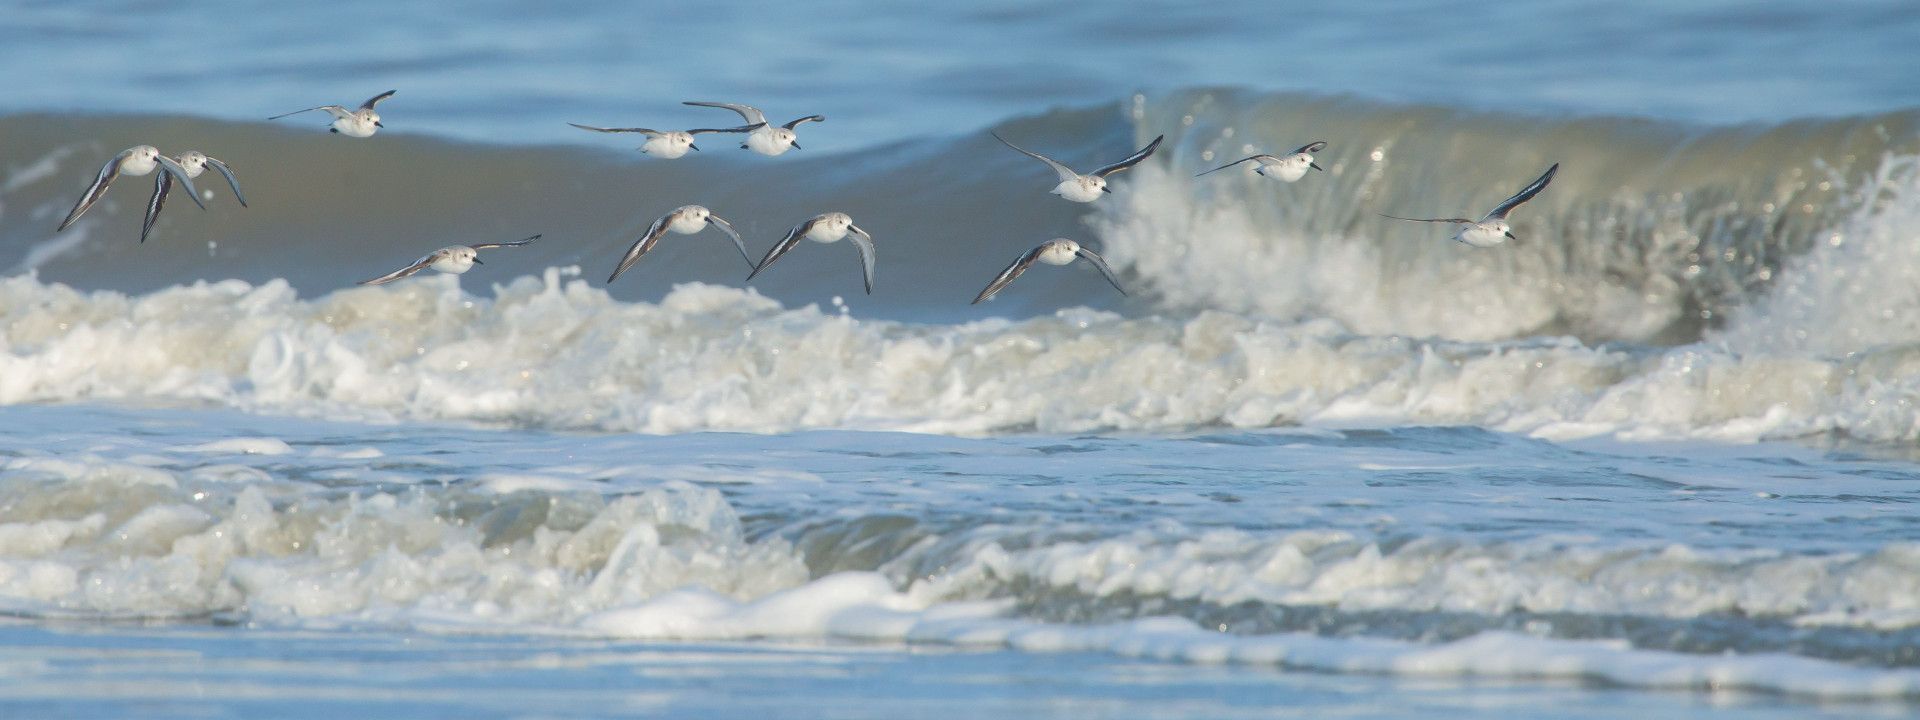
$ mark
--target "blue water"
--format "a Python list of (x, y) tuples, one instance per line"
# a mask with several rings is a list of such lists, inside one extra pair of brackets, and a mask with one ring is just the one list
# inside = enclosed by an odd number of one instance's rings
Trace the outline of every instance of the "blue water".
[[(1905, 716), (1920, 697), (1920, 374), (1920, 83), (1913, 79), (1920, 10), (1908, 4), (1554, 2), (1507, 6), (1126, 2), (1076, 6), (717, 3), (686, 7), (381, 4), (14, 5), (0, 21), (0, 267), (0, 709), (23, 716), (1376, 717)], [(876, 293), (862, 294), (851, 247), (808, 243), (750, 284), (725, 238), (673, 236), (612, 287), (598, 281), (655, 216), (692, 201), (725, 214), (757, 254), (811, 213), (845, 209), (878, 238)], [(204, 150), (233, 164), (252, 204), (242, 209), (207, 175), (207, 212), (174, 200), (148, 243), (135, 242), (148, 178), (121, 179), (81, 224), (52, 231), (104, 158), (135, 142)], [(799, 151), (768, 159), (720, 143), (670, 162), (565, 123), (691, 127), (734, 119), (681, 100), (752, 102), (778, 121), (817, 112)], [(1564, 165), (1553, 186), (1515, 216), (1520, 241), (1478, 252), (1379, 213), (1455, 212), (1496, 201), (1552, 161)], [(1091, 207), (1047, 197), (1051, 173), (993, 141), (988, 128), (1089, 167), (1166, 134), (1164, 147)], [(965, 304), (1012, 257), (1048, 236), (1078, 237), (1114, 261), (1126, 297), (1085, 267), (1037, 268), (989, 304)], [(352, 286), (443, 244), (507, 240), (540, 231), (540, 244), (491, 254), (469, 274)], [(1292, 185), (1201, 169), (1318, 139), (1326, 169)], [(362, 141), (328, 135), (319, 116), (265, 117), (390, 90), (382, 133)]]
[(822, 149), (850, 150), (906, 137), (940, 135), (1054, 107), (1120, 102), (1132, 93), (1221, 85), (1301, 91), (1494, 110), (1642, 116), (1720, 123), (1861, 114), (1920, 106), (1920, 86), (1908, 72), (1920, 11), (1900, 0), (1857, 1), (1838, 8), (1818, 2), (1603, 3), (1555, 0), (1507, 5), (1415, 1), (1377, 9), (1326, 1), (1276, 8), (1264, 2), (1138, 2), (1040, 7), (1017, 1), (912, 4), (715, 2), (687, 8), (598, 1), (556, 10), (501, 2), (454, 10), (438, 4), (306, 3), (262, 11), (251, 3), (217, 2), (178, 8), (27, 3), (8, 12), (0, 65), (36, 70), (12, 82), (0, 110), (175, 113), (247, 121), (322, 103), (352, 104), (388, 88), (401, 90), (389, 106), (397, 131), (513, 143), (616, 143), (563, 125), (681, 125), (734, 119), (724, 111), (677, 107), (682, 100), (749, 102), (784, 120), (820, 112), (830, 121), (806, 130)]

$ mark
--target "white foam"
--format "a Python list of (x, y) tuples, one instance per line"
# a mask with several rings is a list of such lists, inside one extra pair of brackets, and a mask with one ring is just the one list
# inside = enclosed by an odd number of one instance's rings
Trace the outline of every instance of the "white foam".
[(94, 513), (77, 520), (48, 519), (44, 520), (0, 524), (0, 554), (12, 557), (20, 556), (35, 557), (48, 555), (64, 547), (71, 541), (97, 536), (105, 526), (106, 516)]
[(273, 438), (251, 437), (253, 438), (233, 438), (194, 445), (181, 449), (190, 452), (218, 454), (282, 455), (292, 453), (294, 449), (283, 441)]
[(842, 573), (757, 600), (743, 602), (695, 589), (672, 592), (631, 607), (595, 614), (582, 620), (584, 629), (624, 638), (702, 640), (757, 638), (836, 638), (1005, 647), (1031, 652), (1100, 652), (1178, 662), (1263, 664), (1318, 671), (1431, 677), (1548, 678), (1591, 680), (1635, 687), (1704, 690), (1752, 690), (1831, 698), (1894, 698), (1920, 695), (1920, 671), (1855, 667), (1841, 663), (1780, 654), (1698, 655), (1633, 649), (1624, 642), (1556, 640), (1505, 632), (1486, 632), (1457, 641), (1433, 644), (1366, 638), (1333, 638), (1304, 634), (1241, 636), (1206, 630), (1180, 618), (1157, 617), (1110, 625), (1070, 626), (1001, 618), (1008, 606), (989, 602), (941, 604), (896, 591), (884, 578), (870, 573)]
[[(737, 601), (700, 588), (683, 589), (664, 594), (639, 605), (595, 614), (583, 620), (583, 628), (620, 637), (667, 639), (817, 638), (839, 636), (904, 639), (928, 609), (928, 603), (896, 591), (890, 581), (877, 573), (850, 572), (831, 575), (794, 588), (746, 602)], [(938, 622), (963, 617), (988, 617), (1005, 608), (1005, 603), (969, 603), (946, 607), (931, 616)]]
[[(1920, 157), (1888, 156), (1879, 163), (1874, 175), (1852, 183), (1852, 203), (1863, 208), (1837, 227), (1814, 238), (1809, 251), (1784, 264), (1768, 293), (1741, 311), (1715, 339), (1733, 347), (1758, 351), (1812, 353), (1835, 355), (1883, 346), (1910, 346), (1920, 341), (1920, 245), (1913, 240), (1920, 231)], [(1903, 366), (1912, 364), (1910, 351), (1898, 353), (1894, 361)], [(1828, 181), (1845, 188), (1849, 179), (1835, 176)]]
[(79, 575), (73, 567), (62, 563), (47, 561), (7, 561), (0, 561), (0, 602), (9, 606), (42, 607), (55, 603), (58, 599), (71, 596), (79, 589)]
[(311, 448), (308, 453), (310, 457), (333, 458), (345, 460), (353, 460), (374, 459), (384, 457), (385, 453), (377, 448), (372, 447), (346, 448), (339, 448), (322, 446)]
[(1225, 178), (1199, 185), (1182, 166), (1147, 164), (1135, 169), (1114, 202), (1101, 204), (1091, 223), (1109, 260), (1146, 281), (1159, 301), (1178, 308), (1240, 312), (1283, 321), (1328, 317), (1357, 333), (1490, 341), (1529, 336), (1559, 324), (1581, 328), (1590, 337), (1645, 339), (1674, 321), (1685, 301), (1685, 287), (1655, 278), (1639, 285), (1592, 282), (1571, 275), (1565, 255), (1584, 254), (1584, 248), (1564, 252), (1550, 240), (1479, 250), (1449, 240), (1446, 225), (1408, 224), (1381, 237), (1356, 235), (1353, 226), (1381, 233), (1376, 217), (1342, 228), (1333, 220), (1317, 220), (1300, 214), (1331, 211), (1345, 219), (1352, 201), (1327, 199), (1331, 192), (1355, 192), (1366, 198), (1385, 172), (1402, 172), (1377, 161), (1340, 165), (1286, 186), (1263, 179)]
[(158, 555), (170, 551), (172, 543), (180, 537), (199, 532), (216, 521), (211, 515), (197, 507), (183, 504), (148, 506), (112, 531), (112, 538), (125, 552), (147, 555)]
[[(549, 269), (544, 278), (519, 277), (488, 299), (461, 294), (451, 275), (388, 288), (357, 288), (303, 301), (281, 280), (255, 286), (235, 281), (170, 288), (139, 298), (107, 292), (84, 294), (24, 276), (0, 281), (0, 403), (146, 398), (220, 403), (245, 409), (362, 420), (459, 420), (556, 428), (673, 433), (706, 430), (773, 432), (829, 427), (971, 434), (1019, 428), (1064, 433), (1103, 429), (1162, 430), (1203, 426), (1465, 424), (1559, 439), (1607, 434), (1636, 439), (1702, 438), (1737, 442), (1840, 431), (1865, 439), (1899, 441), (1920, 437), (1920, 373), (1909, 371), (1919, 355), (1902, 345), (1841, 357), (1736, 352), (1706, 344), (1664, 349), (1592, 348), (1566, 338), (1494, 343), (1423, 341), (1397, 336), (1357, 336), (1331, 319), (1283, 323), (1223, 312), (1132, 319), (1079, 309), (1021, 322), (995, 320), (952, 326), (855, 321), (812, 308), (786, 309), (750, 290), (694, 284), (679, 286), (658, 305), (615, 303), (603, 291)], [(292, 450), (263, 437), (241, 441), (263, 454)]]
[[(216, 464), (173, 471), (101, 460), (15, 460), (9, 464), (7, 482), (40, 484), (8, 507), (13, 521), (0, 524), (0, 557), (61, 563), (86, 579), (88, 592), (64, 600), (72, 609), (161, 615), (211, 612), (238, 601), (266, 615), (333, 616), (377, 611), (459, 614), (483, 606), (532, 622), (565, 619), (695, 584), (743, 600), (801, 586), (808, 572), (793, 548), (776, 536), (750, 542), (733, 508), (718, 492), (681, 481), (635, 478), (609, 485), (596, 462), (540, 474), (482, 474), (472, 482), (343, 497), (242, 466)], [(1388, 542), (1336, 529), (1272, 533), (1188, 528), (1172, 522), (1086, 539), (1074, 532), (1050, 538), (1023, 524), (991, 524), (902, 548), (893, 556), (861, 560), (892, 577), (917, 577), (907, 590), (916, 603), (1004, 594), (1009, 586), (1072, 599), (1155, 597), (1227, 607), (1242, 603), (1497, 616), (1516, 612), (1624, 615), (1686, 619), (1712, 615), (1763, 616), (1810, 626), (1893, 627), (1920, 618), (1920, 543), (1886, 543), (1861, 552), (1714, 549), (1566, 535), (1514, 540), (1450, 538), (1443, 533)], [(817, 498), (828, 491), (815, 476), (783, 491)], [(870, 605), (900, 609), (899, 598), (869, 592)], [(607, 498), (603, 492), (637, 483), (651, 490)], [(905, 495), (939, 502), (945, 490)], [(166, 589), (147, 596), (128, 587), (149, 585)], [(872, 582), (835, 588), (878, 590)]]
[[(15, 514), (69, 515), (76, 506), (94, 510), (76, 519), (56, 517), (0, 524), (0, 576), (35, 581), (0, 584), (0, 600), (28, 609), (53, 605), (67, 612), (164, 618), (242, 608), (257, 617), (342, 620), (447, 617), (528, 625), (564, 623), (584, 613), (692, 584), (749, 597), (803, 583), (806, 569), (784, 540), (748, 541), (731, 507), (716, 492), (677, 482), (611, 499), (587, 482), (531, 483), (504, 477), (463, 496), (483, 512), (453, 518), (442, 514), (454, 498), (413, 492), (365, 494), (338, 498), (268, 476), (235, 485), (194, 468), (167, 484), (125, 484), (126, 467), (100, 460), (22, 463), (55, 483), (59, 491), (36, 493), (10, 507)], [(247, 445), (227, 450), (244, 455)]]
[(1512, 543), (1466, 543), (1433, 538), (1415, 539), (1384, 550), (1380, 544), (1339, 532), (1303, 531), (1277, 537), (1225, 529), (1172, 537), (1145, 531), (1097, 541), (1058, 541), (1011, 551), (987, 535), (933, 563), (909, 554), (893, 566), (937, 565), (943, 572), (920, 582), (919, 591), (941, 596), (964, 596), (975, 587), (1025, 583), (1088, 597), (1151, 596), (1229, 606), (1241, 603), (1335, 607), (1347, 611), (1385, 610), (1468, 613), (1491, 616), (1516, 612), (1618, 614), (1685, 619), (1714, 614), (1818, 619), (1829, 625), (1879, 625), (1920, 607), (1919, 544), (1893, 544), (1867, 554), (1808, 555), (1771, 551), (1707, 551), (1679, 545), (1636, 547), (1552, 537)]
[(547, 475), (504, 473), (488, 473), (473, 479), (479, 488), (491, 493), (508, 494), (519, 492), (536, 492), (555, 493), (578, 492), (596, 492), (600, 489), (593, 481)]
[(25, 478), (35, 477), (55, 480), (105, 484), (120, 488), (130, 488), (147, 485), (170, 489), (179, 487), (176, 478), (169, 472), (137, 463), (104, 461), (93, 457), (70, 459), (46, 457), (21, 457), (6, 461), (5, 469), (15, 476)]
[[(1232, 606), (1238, 603), (1494, 615), (1519, 611), (1691, 617), (1735, 612), (1840, 628), (1897, 627), (1920, 614), (1920, 545), (1893, 544), (1868, 554), (1794, 555), (1778, 551), (1710, 551), (1681, 546), (1639, 547), (1566, 536), (1511, 543), (1428, 539), (1384, 545), (1343, 532), (1254, 533), (1180, 528), (1174, 523), (1098, 540), (1039, 535), (1031, 525), (995, 523), (911, 544), (870, 572), (839, 573), (812, 580), (798, 549), (776, 535), (753, 539), (721, 493), (679, 481), (615, 486), (583, 480), (602, 471), (592, 463), (539, 475), (496, 475), (473, 483), (349, 494), (269, 476), (239, 485), (200, 475), (199, 468), (169, 470), (84, 458), (10, 460), (7, 482), (42, 483), (55, 492), (27, 493), (8, 510), (19, 521), (0, 524), (0, 606), (16, 612), (159, 618), (237, 611), (258, 622), (321, 626), (370, 622), (443, 631), (579, 632), (649, 639), (795, 638), (1003, 646), (1031, 652), (1095, 651), (1188, 662), (1244, 662), (1331, 671), (1441, 676), (1584, 678), (1645, 687), (1744, 688), (1837, 697), (1900, 697), (1916, 693), (1915, 671), (1867, 668), (1796, 657), (1696, 655), (1497, 633), (1441, 644), (1303, 635), (1228, 635), (1172, 617), (1089, 627), (1020, 619), (1008, 590), (1105, 602), (1132, 597)], [(800, 479), (798, 491), (818, 491), (818, 480)], [(182, 444), (177, 456), (201, 455)]]

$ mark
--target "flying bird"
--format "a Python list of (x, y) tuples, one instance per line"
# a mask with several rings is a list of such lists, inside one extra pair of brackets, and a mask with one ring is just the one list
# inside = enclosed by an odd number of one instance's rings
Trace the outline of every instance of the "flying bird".
[(1308, 169), (1325, 170), (1314, 162), (1313, 154), (1323, 150), (1327, 144), (1323, 141), (1315, 141), (1299, 148), (1285, 156), (1278, 157), (1266, 154), (1257, 154), (1199, 173), (1196, 178), (1250, 161), (1258, 162), (1254, 173), (1268, 177), (1273, 177), (1288, 183), (1294, 182), (1303, 177)]
[(646, 128), (607, 128), (571, 123), (567, 124), (580, 129), (604, 133), (643, 133), (649, 139), (638, 149), (645, 153), (668, 159), (676, 159), (692, 151), (700, 151), (695, 142), (694, 135), (709, 133), (747, 133), (763, 127), (765, 123), (731, 128), (703, 128), (680, 131), (663, 131)]
[(992, 297), (1022, 275), (1036, 262), (1059, 266), (1070, 264), (1076, 259), (1083, 259), (1096, 268), (1123, 296), (1127, 294), (1118, 281), (1111, 269), (1101, 256), (1072, 240), (1057, 238), (1045, 242), (1023, 254), (1005, 269), (972, 301), (975, 305)]
[(634, 242), (606, 282), (611, 283), (657, 245), (664, 234), (669, 231), (680, 234), (694, 235), (709, 226), (716, 227), (731, 238), (750, 267), (754, 265), (740, 236), (729, 223), (703, 206), (697, 205), (687, 205), (674, 210), (656, 220), (639, 239)]
[(854, 223), (847, 214), (839, 212), (829, 212), (817, 216), (793, 227), (782, 240), (778, 242), (756, 266), (746, 279), (750, 280), (788, 252), (803, 238), (822, 243), (831, 243), (850, 237), (861, 257), (867, 295), (872, 293), (875, 259), (873, 238)]
[[(173, 159), (185, 172), (189, 178), (198, 178), (208, 166), (215, 168), (227, 181), (242, 207), (247, 206), (236, 177), (226, 163), (197, 151), (189, 151)], [(144, 243), (155, 224), (173, 184), (173, 176), (169, 173), (159, 173), (156, 177), (154, 188), (147, 205), (146, 214), (143, 222), (140, 241)]]
[(60, 232), (70, 226), (88, 211), (104, 194), (112, 182), (121, 175), (142, 176), (152, 173), (157, 169), (163, 170), (163, 174), (175, 177), (188, 189), (190, 196), (201, 209), (205, 207), (191, 181), (191, 175), (173, 159), (162, 155), (153, 145), (139, 145), (123, 151), (107, 162), (101, 169), (96, 178), (55, 231)]
[(1549, 183), (1557, 171), (1559, 163), (1554, 163), (1538, 178), (1517, 193), (1503, 201), (1479, 221), (1463, 218), (1411, 218), (1382, 214), (1386, 217), (1405, 221), (1458, 224), (1463, 226), (1452, 238), (1475, 247), (1488, 247), (1500, 244), (1509, 239), (1516, 239), (1506, 218), (1509, 213), (1541, 192)]
[(375, 109), (378, 103), (394, 95), (397, 90), (389, 90), (366, 100), (354, 111), (338, 105), (323, 105), (273, 116), (267, 120), (275, 120), (292, 115), (317, 110), (324, 110), (335, 118), (330, 127), (330, 132), (360, 138), (372, 136), (379, 129), (384, 127), (380, 116)]
[(492, 248), (524, 246), (541, 237), (537, 234), (521, 240), (509, 242), (448, 246), (422, 257), (410, 265), (383, 276), (359, 282), (360, 285), (381, 285), (408, 277), (430, 268), (440, 272), (459, 275), (466, 272), (476, 264), (485, 264), (477, 258), (479, 250)]
[(768, 156), (777, 156), (785, 153), (789, 148), (800, 149), (795, 128), (804, 122), (824, 122), (825, 116), (817, 114), (798, 118), (778, 127), (769, 126), (765, 115), (757, 108), (743, 104), (697, 101), (687, 101), (686, 105), (729, 109), (741, 115), (751, 130), (741, 147)]
[(990, 131), (993, 136), (1008, 147), (1045, 163), (1056, 171), (1061, 181), (1051, 192), (1071, 201), (1080, 202), (1091, 202), (1100, 197), (1103, 192), (1112, 192), (1107, 187), (1107, 176), (1129, 169), (1151, 155), (1165, 136), (1158, 136), (1145, 147), (1121, 161), (1101, 167), (1084, 175), (1051, 158), (1019, 147)]

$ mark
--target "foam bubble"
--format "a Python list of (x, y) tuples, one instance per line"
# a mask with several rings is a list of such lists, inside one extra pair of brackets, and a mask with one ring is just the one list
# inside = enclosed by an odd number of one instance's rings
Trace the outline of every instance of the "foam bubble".
[(293, 449), (286, 442), (273, 438), (233, 438), (194, 445), (183, 449), (191, 452), (229, 454), (233, 453), (265, 455), (280, 455), (292, 453)]
[[(1915, 348), (1895, 345), (1842, 357), (1739, 353), (1708, 343), (1665, 349), (1588, 346), (1566, 337), (1476, 344), (1357, 334), (1329, 319), (1284, 323), (1224, 312), (1133, 319), (1081, 309), (1019, 322), (992, 320), (952, 326), (855, 321), (808, 307), (789, 310), (750, 290), (695, 284), (680, 286), (659, 304), (626, 304), (551, 268), (542, 278), (520, 277), (484, 299), (462, 294), (451, 275), (388, 288), (358, 288), (302, 301), (280, 280), (256, 286), (235, 281), (170, 288), (137, 298), (109, 292), (83, 294), (23, 276), (0, 281), (0, 403), (138, 398), (217, 403), (250, 410), (359, 420), (461, 420), (518, 426), (668, 433), (708, 430), (775, 432), (827, 427), (965, 434), (1005, 431), (1171, 430), (1204, 426), (1467, 424), (1556, 438), (1611, 434), (1634, 439), (1703, 438), (1740, 442), (1835, 431), (1887, 442), (1920, 437)], [(270, 438), (230, 440), (267, 454), (288, 450)]]
[(1633, 687), (1718, 691), (1751, 690), (1830, 698), (1901, 698), (1920, 694), (1920, 673), (1909, 669), (1878, 669), (1781, 654), (1703, 655), (1635, 649), (1623, 642), (1548, 639), (1507, 632), (1484, 632), (1453, 642), (1425, 643), (1358, 637), (1325, 637), (1305, 634), (1235, 635), (1203, 629), (1182, 618), (1157, 617), (1104, 625), (1060, 625), (999, 617), (1007, 607), (997, 603), (929, 604), (894, 590), (883, 578), (867, 573), (842, 573), (752, 602), (740, 602), (712, 593), (693, 590), (673, 592), (638, 605), (589, 616), (581, 622), (584, 629), (619, 637), (653, 639), (833, 638), (1004, 647), (1030, 652), (1099, 652), (1177, 662), (1261, 664), (1316, 671), (1430, 677), (1467, 677), (1589, 680)]
[[(1871, 175), (1852, 183), (1853, 203), (1862, 208), (1837, 225), (1813, 237), (1808, 252), (1781, 266), (1769, 292), (1738, 312), (1725, 329), (1712, 337), (1719, 342), (1749, 352), (1837, 355), (1871, 348), (1920, 344), (1920, 246), (1913, 239), (1920, 231), (1920, 157), (1888, 156)], [(1846, 178), (1836, 176), (1832, 182), (1846, 186)]]

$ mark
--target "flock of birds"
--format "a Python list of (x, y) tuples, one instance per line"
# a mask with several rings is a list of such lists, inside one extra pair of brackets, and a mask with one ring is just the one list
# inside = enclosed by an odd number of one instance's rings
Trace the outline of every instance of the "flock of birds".
[[(875, 262), (874, 238), (843, 212), (825, 212), (796, 225), (756, 263), (733, 225), (701, 205), (686, 205), (659, 217), (627, 251), (607, 280), (611, 283), (655, 247), (667, 232), (691, 235), (713, 226), (731, 238), (750, 267), (749, 281), (804, 240), (830, 244), (848, 238), (860, 254), (866, 293), (872, 293)], [(170, 158), (151, 145), (139, 145), (121, 152), (107, 162), (55, 232), (64, 231), (88, 211), (119, 175), (142, 176), (158, 172), (142, 224), (140, 242), (146, 241), (175, 181), (182, 185), (198, 207), (207, 208), (191, 181), (211, 167), (224, 177), (241, 206), (247, 206), (237, 178), (226, 163), (195, 150)], [(648, 137), (639, 150), (668, 160), (698, 149), (695, 135), (720, 133), (745, 134), (739, 147), (772, 157), (800, 147), (795, 129), (805, 122), (824, 122), (824, 115), (810, 115), (773, 127), (759, 109), (745, 104), (689, 101), (685, 105), (728, 109), (742, 116), (743, 126), (666, 131), (640, 127), (610, 128), (568, 123), (576, 128), (603, 133), (638, 133)], [(1489, 247), (1514, 238), (1506, 216), (1546, 188), (1559, 168), (1556, 162), (1539, 177), (1477, 220), (1462, 217), (1418, 218), (1382, 214), (1392, 219), (1459, 226), (1452, 239), (1476, 247)], [(1083, 174), (1043, 154), (1022, 148), (993, 133), (999, 142), (1052, 168), (1060, 181), (1050, 192), (1073, 202), (1091, 203), (1110, 191), (1107, 177), (1132, 168), (1153, 154), (1164, 138), (1163, 134), (1126, 158)], [(1055, 237), (1022, 254), (987, 285), (972, 302), (977, 304), (994, 296), (1037, 263), (1060, 266), (1084, 259), (1120, 292), (1126, 294), (1111, 268), (1099, 254), (1070, 239)], [(429, 269), (459, 275), (482, 263), (477, 254), (484, 249), (525, 246), (542, 236), (535, 235), (517, 241), (447, 246), (422, 257), (410, 265), (359, 284), (380, 286)], [(1196, 178), (1252, 161), (1255, 174), (1291, 183), (1320, 168), (1313, 156), (1328, 145), (1316, 140), (1282, 156), (1255, 154), (1197, 174)], [(333, 117), (329, 132), (365, 139), (384, 127), (376, 106), (397, 93), (391, 90), (374, 96), (352, 110), (340, 105), (322, 105), (273, 116), (269, 121), (311, 111), (325, 111)]]

